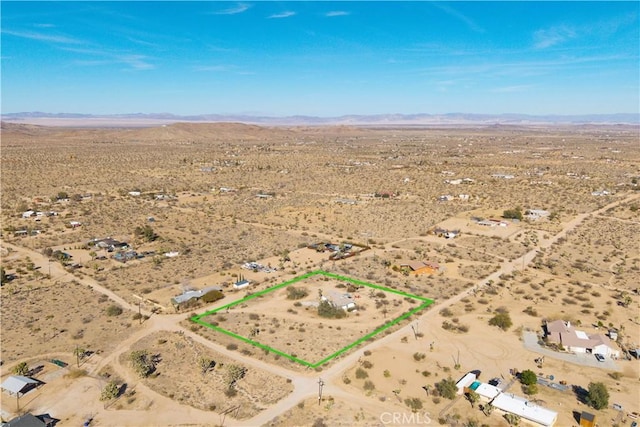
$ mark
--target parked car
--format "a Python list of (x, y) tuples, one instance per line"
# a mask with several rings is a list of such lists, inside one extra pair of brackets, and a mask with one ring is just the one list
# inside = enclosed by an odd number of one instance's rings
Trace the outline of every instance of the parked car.
[(605, 360), (604, 356), (600, 354), (596, 354), (598, 353), (594, 354), (595, 358), (600, 362), (604, 362)]

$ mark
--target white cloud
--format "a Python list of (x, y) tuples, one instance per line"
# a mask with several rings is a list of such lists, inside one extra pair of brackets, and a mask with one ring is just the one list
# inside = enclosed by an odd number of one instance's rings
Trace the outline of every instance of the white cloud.
[(45, 42), (48, 42), (64, 44), (79, 44), (84, 43), (77, 39), (65, 36), (59, 35), (46, 34), (37, 32), (26, 31), (22, 32), (20, 31), (2, 30), (1, 32), (4, 34), (27, 39)]
[(557, 26), (546, 29), (542, 29), (535, 32), (533, 36), (534, 38), (534, 47), (538, 49), (545, 49), (562, 43), (577, 36), (577, 33), (575, 29), (569, 26), (561, 25), (562, 26)]
[(245, 12), (246, 11), (251, 7), (251, 5), (243, 3), (239, 3), (237, 6), (222, 10), (215, 12), (214, 13), (214, 14), (219, 15), (233, 15)]
[(325, 17), (331, 17), (346, 16), (350, 14), (350, 12), (342, 11), (330, 11), (325, 14)]
[(148, 58), (143, 55), (128, 54), (124, 55), (120, 55), (116, 57), (117, 61), (125, 64), (131, 68), (137, 70), (146, 70), (155, 69), (155, 65), (152, 64), (147, 61)]
[(475, 32), (482, 33), (486, 31), (474, 21), (470, 18), (447, 4), (438, 2), (430, 2), (429, 4), (439, 9), (444, 12), (448, 15), (459, 20), (465, 24), (468, 28)]
[(272, 19), (276, 19), (287, 18), (296, 15), (296, 12), (290, 11), (286, 11), (281, 13), (271, 15), (267, 18)]

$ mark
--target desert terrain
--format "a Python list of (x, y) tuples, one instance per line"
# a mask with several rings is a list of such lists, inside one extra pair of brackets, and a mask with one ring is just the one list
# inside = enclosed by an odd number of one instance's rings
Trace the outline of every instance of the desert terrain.
[[(148, 426), (210, 425), (253, 426), (510, 425), (499, 411), (486, 414), (462, 396), (451, 400), (439, 394), (437, 382), (479, 369), (482, 382), (498, 377), (510, 393), (526, 396), (512, 372), (531, 369), (541, 378), (569, 385), (565, 392), (541, 385), (528, 399), (558, 413), (557, 426), (579, 425), (575, 413), (595, 412), (599, 425), (630, 425), (640, 408), (640, 364), (628, 351), (640, 348), (640, 253), (639, 128), (632, 126), (502, 126), (442, 128), (270, 127), (236, 124), (177, 124), (143, 128), (65, 128), (3, 123), (1, 154), (1, 378), (4, 382), (23, 361), (41, 385), (17, 399), (2, 390), (2, 420), (27, 412), (48, 413), (63, 425)], [(434, 302), (313, 369), (189, 319), (319, 269)], [(348, 290), (349, 283), (318, 276), (294, 284), (305, 296), (290, 298), (286, 286), (202, 319), (303, 360), (318, 362), (419, 305), (423, 301), (364, 287)], [(565, 320), (589, 334), (616, 332), (617, 359), (600, 363), (590, 354), (583, 357), (539, 347), (544, 321)], [(351, 293), (357, 308), (341, 318), (321, 318), (317, 307), (330, 292)], [(611, 394), (606, 409), (588, 408), (580, 393), (592, 382), (602, 382)], [(194, 299), (177, 305), (171, 298), (208, 287), (220, 288), (222, 299), (212, 302)], [(345, 252), (350, 245), (368, 248), (354, 256), (332, 259), (332, 250), (315, 250), (326, 243)], [(496, 315), (507, 313), (512, 324), (503, 329), (489, 323)], [(119, 390), (114, 395), (102, 396), (111, 384)], [(235, 289), (241, 279), (250, 280), (249, 287)]]

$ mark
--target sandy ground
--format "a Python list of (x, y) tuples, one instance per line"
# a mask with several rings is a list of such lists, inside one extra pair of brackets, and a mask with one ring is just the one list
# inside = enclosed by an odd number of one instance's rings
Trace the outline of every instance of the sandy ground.
[[(584, 388), (591, 381), (604, 381), (614, 401), (629, 411), (638, 411), (638, 361), (618, 361), (619, 375), (598, 367), (584, 367), (548, 357), (541, 369), (534, 365), (535, 353), (525, 349), (520, 337), (523, 329), (539, 330), (543, 319), (565, 318), (593, 333), (597, 322), (619, 329), (622, 344), (632, 348), (640, 343), (636, 276), (640, 257), (634, 235), (638, 225), (638, 196), (626, 183), (608, 197), (593, 197), (590, 191), (630, 179), (637, 154), (632, 145), (624, 145), (625, 157), (599, 149), (599, 130), (583, 136), (584, 156), (572, 159), (562, 146), (550, 151), (546, 145), (561, 137), (543, 130), (534, 140), (523, 130), (510, 134), (509, 142), (472, 148), (460, 144), (489, 138), (488, 131), (467, 131), (453, 139), (448, 131), (400, 133), (381, 145), (375, 131), (336, 132), (335, 137), (323, 132), (224, 127), (177, 126), (158, 129), (129, 130), (3, 129), (2, 266), (19, 277), (2, 288), (2, 380), (19, 361), (47, 367), (39, 376), (46, 384), (21, 399), (21, 409), (48, 413), (73, 426), (92, 416), (98, 425), (319, 425), (386, 425), (386, 413), (409, 413), (405, 398), (421, 399), (420, 414), (452, 424), (475, 419), (489, 425), (507, 425), (497, 412), (488, 417), (462, 399), (452, 405), (425, 392), (447, 375), (455, 379), (472, 369), (482, 370), (481, 379), (509, 376), (509, 369), (531, 369)], [(187, 313), (174, 314), (167, 300), (187, 287), (232, 283), (241, 274), (255, 281), (255, 289), (263, 289), (317, 267), (435, 299), (437, 304), (393, 332), (344, 355), (319, 371), (297, 370), (227, 348), (227, 343), (198, 335), (186, 321)], [(180, 386), (180, 375), (165, 382), (137, 379), (123, 358), (134, 346), (155, 347), (160, 333), (182, 333), (212, 355), (242, 363), (259, 377), (294, 389), (272, 404), (256, 385), (246, 388), (256, 408), (238, 419), (197, 399), (197, 392)], [(125, 264), (93, 260), (83, 245), (91, 237), (118, 236), (142, 250), (181, 252), (177, 258), (150, 258)], [(558, 218), (552, 221), (511, 223), (506, 227), (483, 227), (473, 224), (472, 217), (492, 218), (517, 205), (552, 210)], [(287, 318), (297, 326), (272, 334), (285, 343), (313, 322), (287, 310), (280, 295), (243, 310), (262, 316)], [(346, 241), (367, 243), (373, 248), (360, 256), (335, 263), (303, 247), (316, 241)], [(543, 388), (535, 397), (538, 403), (560, 412), (558, 425), (576, 425), (571, 412), (585, 409), (573, 393)], [(49, 366), (51, 356), (72, 362), (77, 343), (97, 352), (83, 364), (84, 376)], [(434, 275), (406, 276), (391, 267), (401, 262), (426, 259), (441, 263), (445, 270)], [(127, 394), (109, 406), (98, 400), (106, 370), (127, 384)], [(84, 267), (71, 273), (40, 254), (46, 246), (70, 252)], [(118, 163), (121, 188), (87, 173), (87, 165), (100, 165), (106, 171)], [(194, 366), (179, 359), (179, 352), (168, 352), (159, 372), (186, 372)], [(500, 306), (510, 311), (514, 325), (505, 333), (487, 323)], [(132, 231), (152, 217), (160, 240), (144, 243)], [(61, 212), (41, 221), (19, 218), (22, 211), (34, 206)], [(442, 170), (477, 179), (475, 184), (463, 187), (443, 183)], [(463, 235), (451, 241), (426, 234), (434, 226), (463, 229)], [(254, 273), (238, 268), (248, 260), (279, 267), (276, 273)], [(66, 202), (42, 202), (63, 189), (71, 195), (89, 192), (94, 196)], [(165, 202), (126, 194), (132, 188), (177, 196)], [(437, 203), (438, 194), (472, 193), (470, 202)], [(56, 179), (24, 179), (27, 165), (32, 177), (49, 176), (56, 170), (67, 170), (64, 186)], [(2, 394), (3, 419), (16, 413), (15, 401)], [(117, 304), (125, 310), (120, 316), (108, 317), (99, 304)], [(13, 237), (12, 232), (23, 228), (44, 230), (42, 234), (26, 238)], [(601, 424), (620, 422), (609, 408), (597, 413)], [(367, 309), (363, 330), (381, 320), (376, 310)], [(141, 324), (133, 319), (140, 296), (147, 301), (139, 309), (150, 318)], [(398, 187), (400, 196), (383, 200), (369, 195)], [(497, 180), (490, 174), (516, 172), (516, 180)], [(272, 199), (256, 200), (257, 191), (275, 191)], [(43, 164), (43, 142), (62, 141), (51, 147)], [(224, 195), (211, 189), (234, 186), (238, 191)], [(611, 129), (622, 142), (635, 134)], [(82, 310), (100, 314), (83, 324)], [(590, 179), (573, 177), (575, 171), (590, 170)], [(443, 329), (445, 320), (468, 332)], [(218, 305), (230, 302), (243, 293), (228, 294)], [(514, 146), (523, 146), (523, 155), (514, 161)], [(318, 381), (322, 380), (323, 399), (317, 405)], [(404, 420), (403, 425), (425, 424), (425, 419)], [(183, 380), (195, 384), (198, 374), (190, 372)], [(67, 228), (71, 219), (83, 222), (81, 228)], [(353, 198), (357, 204), (336, 203), (337, 198)], [(367, 371), (367, 379), (355, 378), (357, 368)], [(63, 309), (65, 301), (76, 301), (78, 308)], [(632, 299), (627, 308), (618, 304), (626, 295)], [(167, 307), (161, 315), (150, 313), (157, 306)], [(289, 143), (297, 142), (294, 163)], [(516, 382), (508, 391), (523, 394)], [(335, 156), (348, 143), (350, 152)], [(324, 146), (311, 140), (329, 138)], [(48, 332), (57, 341), (41, 339)], [(82, 328), (85, 338), (73, 338)], [(91, 140), (92, 151), (83, 148)]]

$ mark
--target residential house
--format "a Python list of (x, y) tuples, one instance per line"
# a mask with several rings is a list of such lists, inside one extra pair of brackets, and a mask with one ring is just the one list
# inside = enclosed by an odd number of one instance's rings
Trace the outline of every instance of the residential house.
[(32, 210), (29, 210), (24, 212), (23, 211), (22, 218), (29, 218), (36, 215), (36, 212)]
[(416, 275), (423, 274), (432, 274), (438, 272), (440, 268), (439, 264), (434, 262), (428, 261), (416, 261), (407, 263), (400, 265), (401, 268), (410, 270), (410, 272)]
[(535, 209), (530, 209), (526, 211), (524, 217), (530, 220), (536, 220), (548, 217), (550, 216), (550, 212), (545, 210)]
[(51, 417), (47, 414), (35, 416), (30, 413), (26, 413), (10, 420), (10, 421), (1, 424), (1, 427), (52, 427), (59, 421)]
[(583, 331), (577, 330), (573, 327), (569, 321), (557, 320), (545, 324), (546, 335), (549, 342), (560, 344), (569, 352), (578, 353), (587, 353), (600, 354), (606, 357), (616, 358), (619, 357), (619, 350), (617, 350), (611, 340), (603, 334), (593, 334), (589, 335)]
[(247, 279), (242, 279), (233, 284), (233, 288), (236, 289), (242, 289), (248, 287), (251, 283), (251, 281)]
[(547, 427), (552, 427), (557, 420), (558, 413), (535, 404), (521, 397), (508, 393), (499, 393), (491, 402), (492, 406), (501, 411), (514, 414), (536, 425)]
[(222, 288), (215, 286), (210, 286), (204, 288), (200, 290), (190, 290), (183, 292), (183, 294), (177, 296), (171, 299), (171, 302), (176, 306), (195, 298), (198, 299), (205, 295), (209, 292), (216, 290), (217, 291), (222, 291)]
[(465, 391), (465, 388), (467, 388), (473, 384), (477, 379), (477, 374), (474, 372), (469, 372), (463, 376), (456, 384), (457, 392), (458, 395), (462, 395)]
[(334, 290), (330, 290), (327, 294), (322, 296), (322, 300), (328, 301), (332, 306), (345, 310), (351, 310), (356, 308), (356, 304), (351, 294), (347, 293), (341, 293)]
[(485, 383), (479, 381), (475, 381), (465, 388), (465, 393), (472, 391), (478, 394), (482, 402), (487, 403), (491, 401), (503, 391), (496, 386)]

